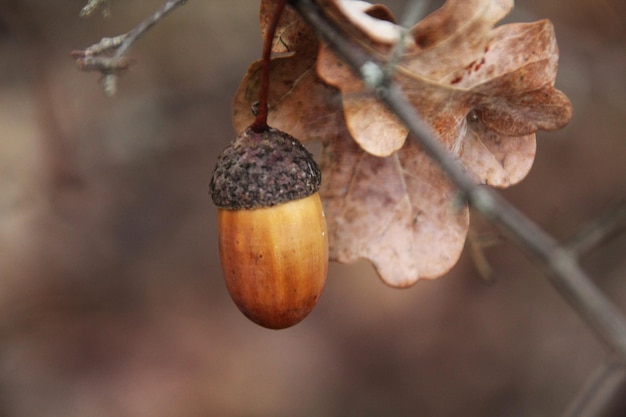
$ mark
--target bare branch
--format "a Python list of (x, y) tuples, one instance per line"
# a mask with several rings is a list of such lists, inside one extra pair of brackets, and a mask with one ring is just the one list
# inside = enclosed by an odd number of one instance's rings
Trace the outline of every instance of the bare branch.
[[(116, 77), (119, 73), (127, 69), (130, 65), (131, 61), (125, 55), (132, 45), (152, 27), (177, 7), (185, 4), (188, 0), (171, 0), (166, 2), (163, 6), (128, 32), (124, 34), (109, 38), (103, 38), (97, 43), (83, 50), (72, 51), (70, 55), (75, 58), (79, 68), (84, 71), (98, 71), (104, 76), (105, 90), (109, 96), (115, 94)], [(81, 10), (81, 17), (90, 13), (103, 1), (108, 3), (108, 0), (92, 0)], [(110, 55), (103, 55), (111, 51), (116, 51)]]
[(565, 412), (564, 417), (599, 417), (604, 414), (608, 405), (614, 401), (616, 396), (622, 392), (621, 389), (626, 381), (626, 369), (618, 362), (611, 360), (604, 364), (592, 375)]
[(582, 255), (626, 229), (626, 202), (622, 202), (608, 212), (602, 215), (583, 228), (574, 236), (567, 241), (566, 245), (571, 252), (578, 255)]
[(125, 54), (132, 44), (137, 40), (148, 30), (177, 7), (185, 4), (188, 0), (168, 0), (163, 7), (158, 10), (151, 16), (146, 19), (127, 33), (123, 41), (117, 50), (115, 56), (118, 58)]
[(397, 68), (397, 64), (405, 48), (406, 44), (405, 42), (410, 33), (410, 28), (418, 22), (424, 15), (429, 2), (422, 0), (413, 0), (407, 5), (403, 15), (403, 19), (401, 23), (401, 30), (399, 39), (392, 51), (389, 60), (384, 69), (386, 77), (391, 77)]
[(502, 242), (502, 237), (498, 234), (488, 233), (490, 234), (480, 234), (474, 231), (470, 228), (467, 239), (467, 247), (469, 251), (469, 254), (478, 272), (485, 283), (490, 284), (494, 283), (496, 279), (490, 264), (484, 250), (489, 247), (493, 246)]
[(537, 262), (545, 269), (552, 284), (596, 333), (615, 353), (621, 363), (626, 365), (626, 319), (595, 286), (579, 265), (574, 255), (490, 188), (478, 185), (466, 174), (464, 168), (440, 145), (431, 129), (424, 123), (399, 87), (384, 75), (383, 66), (351, 40), (342, 27), (346, 22), (338, 23), (328, 18), (314, 0), (291, 0), (290, 3), (317, 32), (320, 37), (356, 71), (365, 77), (374, 94), (391, 109), (407, 127), (413, 140), (417, 140), (422, 148), (439, 164), (470, 205), (487, 219), (504, 231), (521, 247), (528, 251)]
[(84, 50), (72, 51), (70, 55), (76, 58), (99, 55), (110, 50), (114, 49), (119, 47), (126, 38), (127, 34), (123, 34), (111, 38), (107, 37), (103, 38), (97, 43), (89, 47)]

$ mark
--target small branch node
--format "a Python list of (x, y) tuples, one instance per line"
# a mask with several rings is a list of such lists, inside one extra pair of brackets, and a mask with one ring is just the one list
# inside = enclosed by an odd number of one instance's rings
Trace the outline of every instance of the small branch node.
[(110, 0), (89, 0), (87, 4), (82, 8), (79, 14), (80, 17), (87, 17), (91, 15), (96, 9), (102, 6), (102, 12), (104, 18), (109, 18), (111, 13), (110, 12)]
[(482, 187), (475, 187), (467, 194), (468, 198), (468, 201), (473, 208), (479, 212), (488, 219), (492, 219), (496, 216), (497, 212), (497, 204), (493, 196), (489, 191)]
[(360, 71), (361, 76), (367, 88), (374, 90), (384, 84), (385, 76), (384, 72), (379, 65), (372, 61), (367, 61), (361, 66)]

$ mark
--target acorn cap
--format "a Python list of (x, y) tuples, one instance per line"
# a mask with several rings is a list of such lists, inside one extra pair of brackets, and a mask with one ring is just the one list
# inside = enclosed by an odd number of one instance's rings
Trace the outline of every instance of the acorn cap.
[(318, 191), (321, 185), (321, 172), (311, 153), (296, 139), (286, 133), (273, 128), (260, 132), (247, 128), (228, 146), (218, 158), (210, 184), (210, 191), (213, 201), (218, 207), (235, 210), (268, 207), (309, 196)]

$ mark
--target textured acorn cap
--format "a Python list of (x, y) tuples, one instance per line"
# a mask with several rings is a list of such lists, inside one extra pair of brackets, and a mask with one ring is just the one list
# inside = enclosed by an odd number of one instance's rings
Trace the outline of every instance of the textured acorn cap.
[(296, 139), (286, 133), (273, 128), (260, 132), (256, 132), (249, 128), (244, 131), (226, 148), (217, 161), (210, 184), (210, 191), (213, 201), (218, 207), (235, 210), (268, 207), (303, 198), (313, 194), (319, 190), (321, 183), (321, 172), (311, 153)]

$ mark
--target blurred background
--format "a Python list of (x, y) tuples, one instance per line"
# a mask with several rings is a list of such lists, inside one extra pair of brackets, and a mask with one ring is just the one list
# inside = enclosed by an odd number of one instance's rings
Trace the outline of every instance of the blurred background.
[[(280, 331), (264, 330), (245, 319), (231, 302), (222, 279), (216, 244), (216, 210), (208, 196), (208, 183), (216, 157), (235, 135), (230, 123), (230, 101), (250, 62), (260, 57), (258, 2), (246, 0), (190, 1), (143, 37), (129, 53), (136, 63), (120, 79), (116, 97), (106, 98), (96, 73), (79, 72), (68, 53), (86, 47), (103, 37), (124, 33), (163, 4), (163, 0), (112, 1), (112, 17), (104, 20), (99, 13), (82, 20), (77, 15), (87, 1), (0, 0), (0, 417), (171, 416), (277, 417), (286, 416), (482, 416), (552, 416), (560, 414), (607, 355), (606, 349), (522, 252), (506, 241), (485, 250), (496, 281), (486, 284), (467, 252), (447, 276), (402, 290), (386, 287), (366, 261), (351, 265), (332, 264), (325, 292), (313, 313), (297, 327)], [(626, 199), (626, 6), (621, 0), (587, 1), (528, 0), (520, 3), (508, 21), (553, 20), (562, 54), (557, 86), (568, 94), (574, 105), (574, 120), (562, 131), (538, 134), (538, 155), (528, 179), (503, 193), (509, 200), (559, 239), (567, 239), (589, 222)], [(626, 307), (626, 237), (623, 233), (585, 256), (582, 263), (603, 290), (618, 306)], [(478, 233), (494, 233), (476, 215)], [(388, 2), (397, 14), (402, 14), (403, 1)]]

